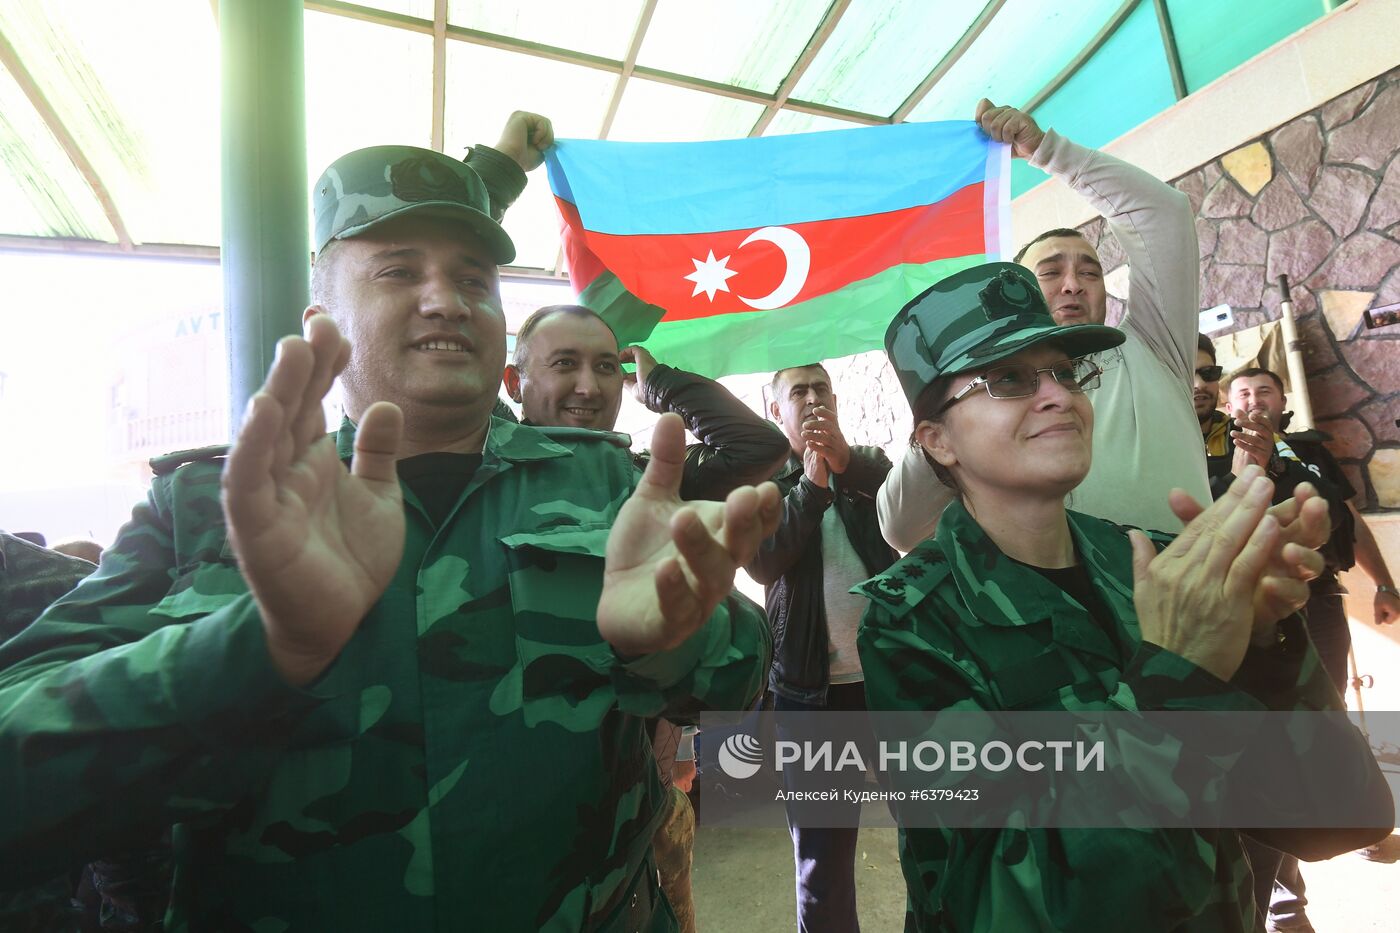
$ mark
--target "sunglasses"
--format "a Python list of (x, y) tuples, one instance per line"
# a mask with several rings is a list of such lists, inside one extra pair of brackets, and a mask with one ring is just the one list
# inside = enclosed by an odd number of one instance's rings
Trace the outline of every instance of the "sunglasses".
[(1062, 361), (1045, 368), (1034, 368), (1025, 364), (1010, 364), (993, 368), (971, 381), (941, 405), (937, 413), (941, 413), (979, 387), (984, 387), (990, 397), (997, 399), (1011, 399), (1029, 397), (1036, 393), (1040, 384), (1040, 374), (1047, 373), (1059, 384), (1074, 393), (1081, 393), (1088, 389), (1097, 387), (1102, 370), (1095, 364), (1083, 358)]
[(1215, 364), (1210, 366), (1200, 367), (1195, 370), (1196, 375), (1206, 382), (1215, 382), (1220, 380), (1223, 372), (1223, 367)]

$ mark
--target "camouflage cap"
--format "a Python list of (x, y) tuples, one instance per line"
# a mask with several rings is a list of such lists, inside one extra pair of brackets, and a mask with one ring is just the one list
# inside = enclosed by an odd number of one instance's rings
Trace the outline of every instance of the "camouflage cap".
[(316, 249), (318, 255), (331, 240), (357, 236), (380, 222), (411, 212), (460, 221), (485, 243), (499, 265), (515, 260), (515, 246), (500, 225), (491, 218), (489, 197), (484, 184), (472, 169), (462, 162), (432, 150), (406, 146), (378, 146), (353, 151), (337, 159), (320, 176), (313, 191)]
[(1014, 263), (998, 262), (971, 267), (942, 279), (906, 304), (893, 319), (885, 334), (885, 349), (911, 406), (928, 385), (942, 375), (983, 367), (1032, 346), (1053, 340), (1074, 357), (1118, 346), (1126, 337), (1121, 330), (1101, 325), (1057, 326), (1036, 281), (1029, 269)]

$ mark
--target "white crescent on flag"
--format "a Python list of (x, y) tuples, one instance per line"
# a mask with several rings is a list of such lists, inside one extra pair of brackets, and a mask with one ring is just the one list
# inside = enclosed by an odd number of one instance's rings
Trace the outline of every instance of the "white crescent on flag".
[(768, 295), (752, 299), (736, 295), (740, 301), (757, 310), (772, 310), (788, 304), (799, 294), (807, 279), (810, 269), (810, 247), (799, 233), (787, 227), (769, 226), (754, 231), (740, 244), (740, 248), (756, 241), (770, 241), (783, 252), (786, 263), (785, 274), (778, 286)]

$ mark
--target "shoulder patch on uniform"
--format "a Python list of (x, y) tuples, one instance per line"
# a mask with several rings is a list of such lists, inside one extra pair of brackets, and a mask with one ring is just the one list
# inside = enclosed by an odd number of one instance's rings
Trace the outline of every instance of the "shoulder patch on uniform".
[(918, 604), (929, 594), (951, 573), (952, 568), (946, 556), (933, 539), (928, 539), (882, 573), (851, 588), (850, 592), (864, 596), (883, 608), (896, 618), (901, 617)]
[(150, 459), (149, 464), (154, 474), (158, 476), (170, 474), (185, 464), (202, 461), (212, 461), (226, 457), (231, 448), (230, 444), (214, 446), (172, 452)]
[(560, 443), (589, 441), (610, 443), (622, 449), (631, 449), (632, 437), (626, 433), (571, 427), (546, 427), (533, 424), (529, 426), (543, 433), (552, 440)]

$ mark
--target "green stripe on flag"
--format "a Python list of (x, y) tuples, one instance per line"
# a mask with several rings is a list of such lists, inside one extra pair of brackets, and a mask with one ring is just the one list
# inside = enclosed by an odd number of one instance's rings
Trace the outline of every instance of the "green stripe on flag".
[(986, 261), (984, 254), (937, 260), (926, 264), (897, 265), (831, 293), (791, 306), (770, 311), (735, 313), (658, 324), (662, 309), (644, 303), (625, 290), (614, 276), (607, 272), (580, 295), (580, 303), (600, 313), (614, 329), (622, 345), (640, 342), (662, 363), (710, 377), (765, 372), (883, 348), (884, 331), (896, 313), (911, 299), (946, 276)]

